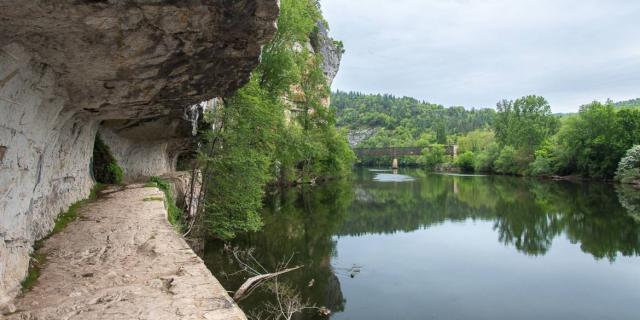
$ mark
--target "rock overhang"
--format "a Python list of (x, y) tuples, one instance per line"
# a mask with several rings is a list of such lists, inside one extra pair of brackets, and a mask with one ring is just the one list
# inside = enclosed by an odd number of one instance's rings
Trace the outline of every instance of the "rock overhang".
[(262, 46), (274, 36), (279, 9), (277, 0), (26, 0), (17, 1), (0, 0), (0, 309), (18, 292), (20, 282), (26, 274), (32, 243), (50, 231), (55, 217), (72, 203), (87, 196), (94, 181), (90, 173), (93, 142), (97, 133), (102, 130), (123, 164), (125, 171), (135, 178), (163, 174), (174, 169), (178, 154), (192, 145), (194, 120), (198, 118), (192, 106), (214, 97), (230, 95), (248, 81), (251, 72), (258, 64)]
[(63, 1), (25, 0), (19, 2), (0, 0), (0, 44), (18, 43), (32, 53), (34, 60), (50, 67), (59, 76), (59, 84), (69, 97), (70, 107), (76, 107), (94, 117), (106, 119), (135, 119), (160, 115), (168, 109), (182, 108), (218, 96), (228, 95), (246, 83), (254, 67), (258, 64), (261, 47), (268, 42), (276, 30), (275, 21), (279, 10), (277, 0), (188, 0), (184, 1), (158, 0)]

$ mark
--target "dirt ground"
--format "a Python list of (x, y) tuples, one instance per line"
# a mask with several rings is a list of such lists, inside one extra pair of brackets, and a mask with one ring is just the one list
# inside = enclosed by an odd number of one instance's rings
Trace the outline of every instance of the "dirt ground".
[(61, 232), (46, 240), (43, 249), (47, 259), (36, 286), (14, 301), (16, 312), (4, 317), (9, 320), (26, 319), (56, 319), (183, 319), (236, 320), (247, 319), (200, 259), (167, 222), (162, 193), (157, 189), (135, 185), (120, 189), (106, 189), (99, 199), (83, 206), (79, 211), (80, 217)]

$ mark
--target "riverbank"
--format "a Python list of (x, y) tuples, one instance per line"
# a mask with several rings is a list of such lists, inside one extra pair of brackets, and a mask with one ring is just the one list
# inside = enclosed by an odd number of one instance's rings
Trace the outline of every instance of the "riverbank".
[(46, 256), (46, 263), (41, 269), (39, 278), (34, 286), (14, 301), (15, 312), (5, 315), (8, 320), (29, 319), (171, 319), (245, 320), (245, 316), (200, 259), (167, 221), (164, 194), (156, 188), (146, 188), (141, 185), (132, 185), (122, 188), (112, 187), (103, 191), (98, 200), (86, 204), (78, 209), (79, 218), (62, 231), (47, 239), (37, 254)]

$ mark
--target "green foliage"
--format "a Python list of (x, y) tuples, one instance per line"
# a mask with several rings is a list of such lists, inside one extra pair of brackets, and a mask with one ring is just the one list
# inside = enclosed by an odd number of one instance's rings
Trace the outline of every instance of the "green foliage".
[(458, 141), (457, 143), (459, 152), (464, 152), (468, 151), (477, 152), (484, 150), (491, 144), (495, 142), (495, 135), (493, 131), (488, 129), (479, 129), (470, 132), (465, 135), (458, 137)]
[(164, 198), (162, 197), (147, 197), (142, 200), (145, 202), (160, 201), (164, 201)]
[[(168, 220), (179, 232), (184, 228), (183, 213), (181, 209), (177, 207), (176, 203), (171, 190), (171, 186), (169, 182), (159, 177), (151, 177), (146, 185), (152, 187), (156, 187), (162, 191), (165, 195), (165, 203), (168, 209)], [(145, 201), (149, 201), (151, 200), (142, 199)]]
[(574, 173), (586, 176), (600, 178), (613, 178), (620, 160), (628, 149), (634, 145), (640, 143), (640, 110), (630, 110), (626, 109), (618, 110), (609, 102), (605, 104), (595, 102), (582, 107), (578, 115), (569, 118), (564, 121), (561, 129), (556, 138), (557, 142), (555, 147), (551, 148), (548, 156), (551, 160), (556, 171), (561, 174), (569, 174)]
[(455, 164), (461, 171), (466, 172), (473, 172), (474, 170), (474, 158), (475, 160), (474, 153), (471, 151), (467, 151), (459, 155), (455, 161)]
[(278, 31), (273, 40), (264, 48), (260, 65), (253, 73), (250, 82), (226, 100), (222, 106), (207, 115), (207, 119), (214, 125), (215, 129), (204, 133), (199, 158), (204, 173), (205, 207), (204, 221), (207, 232), (212, 235), (224, 239), (232, 238), (240, 232), (258, 230), (263, 224), (259, 213), (266, 185), (270, 183), (283, 185), (310, 182), (320, 179), (347, 175), (355, 158), (347, 143), (344, 133), (334, 129), (333, 113), (323, 104), (329, 93), (326, 79), (321, 68), (322, 57), (307, 49), (304, 44), (316, 38), (317, 24), (322, 18), (317, 2), (310, 0), (282, 0)]
[(629, 149), (619, 163), (618, 168), (616, 172), (616, 180), (625, 183), (634, 183), (640, 181), (640, 145), (636, 145)]
[(482, 150), (477, 153), (474, 159), (474, 171), (479, 172), (492, 172), (495, 162), (498, 158), (500, 154), (500, 147), (495, 142), (488, 145)]
[[(337, 91), (331, 95), (332, 106), (336, 111), (337, 126), (353, 129), (362, 128), (381, 128), (376, 135), (363, 141), (359, 147), (419, 146), (424, 147), (434, 143), (443, 144), (451, 143), (454, 136), (490, 126), (496, 113), (493, 109), (466, 110), (462, 107), (456, 107), (446, 108), (440, 105), (432, 104), (407, 97), (398, 98), (392, 95), (368, 95), (356, 92), (347, 92)], [(433, 137), (427, 142), (418, 143), (425, 134)]]
[[(531, 95), (513, 101), (503, 100), (496, 105), (498, 111), (494, 123), (495, 137), (501, 149), (497, 158), (496, 153), (490, 154), (495, 157), (492, 170), (498, 173), (507, 174), (527, 174), (530, 164), (535, 158), (535, 153), (539, 146), (556, 133), (560, 125), (558, 118), (551, 113), (551, 109), (547, 101), (543, 97)], [(486, 153), (476, 160), (474, 167), (485, 170), (489, 169), (487, 162), (491, 157)], [(535, 166), (536, 171), (542, 170), (545, 165), (541, 159)], [(490, 141), (485, 147), (492, 143)]]
[(97, 182), (107, 184), (121, 184), (123, 179), (123, 170), (119, 167), (108, 146), (104, 143), (99, 134), (96, 135), (93, 153), (93, 161), (92, 163), (94, 176)]
[(122, 169), (117, 163), (113, 162), (108, 165), (107, 165), (106, 169), (107, 173), (110, 178), (108, 178), (109, 181), (104, 183), (118, 184), (122, 184), (124, 174)]
[(39, 248), (35, 248), (34, 253), (30, 255), (29, 269), (27, 275), (23, 281), (21, 282), (22, 290), (26, 291), (30, 290), (36, 285), (40, 275), (40, 271), (46, 262), (47, 256), (43, 253), (38, 251)]
[(444, 145), (434, 145), (423, 149), (421, 155), (417, 161), (420, 165), (425, 167), (425, 168), (433, 170), (437, 166), (445, 162), (445, 158), (446, 152)]
[(514, 147), (510, 146), (505, 146), (507, 147), (502, 148), (498, 157), (494, 163), (494, 169), (497, 173), (506, 174), (519, 174), (521, 171), (519, 164), (518, 154)]
[(205, 221), (209, 233), (224, 239), (232, 238), (240, 231), (254, 231), (260, 228), (262, 224), (257, 210), (260, 208), (264, 186), (270, 178), (269, 169), (276, 143), (276, 135), (274, 130), (282, 116), (272, 111), (270, 99), (256, 81), (252, 80), (249, 84), (235, 94), (216, 115), (225, 128), (208, 134), (204, 147), (211, 152), (202, 154), (201, 161), (205, 166), (206, 209)]
[(640, 108), (640, 98), (635, 98), (637, 99), (634, 99), (618, 102), (614, 104), (615, 107), (620, 108), (629, 109), (633, 109)]
[(529, 174), (535, 176), (546, 176), (554, 174), (554, 170), (550, 159), (540, 156), (542, 157), (536, 157), (536, 159), (530, 164), (529, 169)]
[(503, 146), (511, 146), (518, 150), (522, 150), (527, 155), (533, 156), (534, 152), (541, 143), (548, 137), (556, 133), (559, 127), (559, 120), (551, 114), (551, 109), (548, 103), (543, 97), (535, 96), (528, 96), (512, 101), (503, 100), (497, 104), (497, 108), (498, 112), (494, 123), (495, 137), (499, 144)]

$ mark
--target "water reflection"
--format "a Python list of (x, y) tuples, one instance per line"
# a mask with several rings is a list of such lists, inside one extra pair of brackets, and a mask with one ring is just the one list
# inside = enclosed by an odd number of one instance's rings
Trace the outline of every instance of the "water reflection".
[[(526, 256), (541, 257), (550, 252), (556, 240), (566, 238), (570, 244), (578, 244), (581, 251), (591, 256), (593, 260), (605, 259), (611, 263), (621, 256), (640, 256), (640, 197), (637, 191), (601, 183), (556, 182), (506, 177), (437, 175), (415, 170), (401, 171), (397, 174), (367, 170), (358, 170), (351, 181), (336, 182), (311, 189), (307, 187), (290, 190), (269, 197), (264, 210), (265, 227), (262, 232), (241, 236), (232, 244), (244, 248), (255, 248), (255, 254), (262, 264), (272, 269), (280, 262), (295, 253), (293, 265), (305, 265), (304, 271), (287, 276), (288, 281), (301, 291), (302, 297), (319, 306), (326, 306), (335, 313), (345, 310), (346, 302), (341, 283), (353, 277), (358, 278), (362, 269), (365, 274), (370, 266), (353, 263), (340, 266), (336, 246), (342, 238), (356, 239), (364, 236), (405, 234), (448, 224), (475, 222), (492, 224), (494, 240)], [(223, 252), (221, 242), (211, 241), (206, 244), (204, 259), (227, 288), (238, 288), (245, 278), (233, 274), (238, 268)], [(262, 293), (257, 293), (242, 304), (246, 311), (259, 308), (260, 302), (270, 297)], [(321, 318), (312, 312), (301, 318), (312, 319)], [(392, 179), (388, 176), (405, 176), (411, 179)], [(376, 182), (382, 174), (386, 178)]]
[[(376, 233), (408, 232), (449, 221), (482, 220), (493, 221), (500, 243), (514, 246), (517, 250), (530, 255), (541, 255), (548, 251), (553, 239), (565, 233), (573, 243), (581, 243), (581, 248), (595, 257), (613, 260), (620, 254), (628, 256), (640, 254), (640, 225), (637, 220), (638, 214), (630, 214), (620, 203), (612, 185), (601, 183), (576, 183), (563, 181), (559, 182), (496, 176), (460, 176), (431, 174), (413, 170), (411, 174), (420, 178), (413, 182), (390, 185), (370, 183), (371, 173), (363, 169), (354, 183), (356, 199), (352, 204), (350, 212), (339, 229), (338, 235), (358, 235)], [(640, 213), (640, 199), (639, 192), (625, 188), (619, 193), (620, 199), (627, 199), (628, 207)]]

